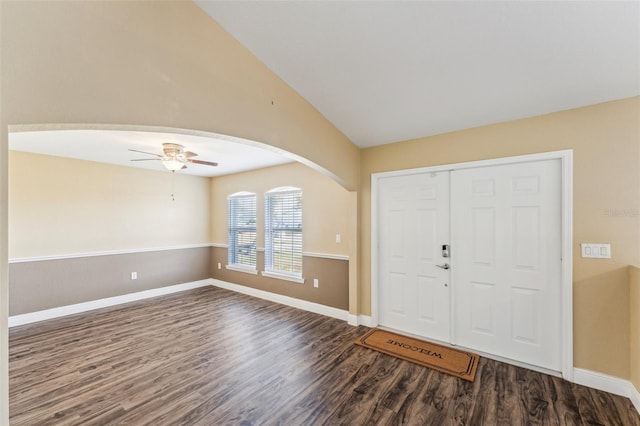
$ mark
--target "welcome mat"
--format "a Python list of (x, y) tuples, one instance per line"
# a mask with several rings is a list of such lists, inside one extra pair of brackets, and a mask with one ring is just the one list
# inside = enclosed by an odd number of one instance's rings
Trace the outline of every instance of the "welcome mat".
[(445, 373), (470, 381), (474, 380), (479, 359), (479, 355), (467, 352), (405, 336), (379, 329), (374, 328), (358, 339), (355, 344), (371, 349)]

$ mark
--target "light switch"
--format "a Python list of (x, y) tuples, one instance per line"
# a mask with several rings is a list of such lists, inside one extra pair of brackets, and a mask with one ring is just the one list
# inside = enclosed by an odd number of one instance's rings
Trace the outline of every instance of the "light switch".
[(610, 244), (590, 243), (581, 243), (581, 253), (583, 258), (611, 258), (611, 248)]

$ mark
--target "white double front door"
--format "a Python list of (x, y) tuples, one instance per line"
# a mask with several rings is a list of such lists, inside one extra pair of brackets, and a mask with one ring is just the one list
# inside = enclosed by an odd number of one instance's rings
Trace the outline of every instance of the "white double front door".
[(378, 180), (378, 237), (379, 321), (380, 325), (557, 371), (561, 371), (561, 160), (545, 160), (524, 163), (385, 177)]

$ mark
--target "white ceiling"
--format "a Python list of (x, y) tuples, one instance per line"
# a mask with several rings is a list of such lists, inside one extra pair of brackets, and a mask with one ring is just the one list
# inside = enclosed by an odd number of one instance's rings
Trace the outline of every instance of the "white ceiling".
[(168, 172), (159, 161), (130, 162), (131, 159), (146, 158), (153, 158), (153, 156), (136, 153), (127, 149), (133, 149), (153, 153), (162, 154), (162, 143), (168, 142), (182, 144), (186, 150), (199, 154), (195, 159), (220, 163), (218, 167), (190, 164), (178, 173), (182, 174), (209, 177), (229, 174), (292, 162), (293, 159), (272, 149), (261, 148), (248, 141), (222, 136), (214, 138), (190, 135), (152, 132), (105, 130), (52, 130), (50, 131), (32, 131), (9, 133), (9, 149), (15, 150), (112, 164)]
[(217, 1), (195, 0), (198, 5), (322, 113), (329, 120), (361, 148), (553, 112), (640, 94), (640, 2), (636, 1), (363, 1)]

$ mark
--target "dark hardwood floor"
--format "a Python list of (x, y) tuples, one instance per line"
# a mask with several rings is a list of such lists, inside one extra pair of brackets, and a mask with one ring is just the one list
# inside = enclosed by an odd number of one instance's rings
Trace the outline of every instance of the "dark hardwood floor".
[(640, 417), (628, 399), (573, 384), (558, 378), (482, 358), (473, 384), (352, 344), (368, 328), (352, 327), (340, 321), (212, 287), (208, 287), (11, 329), (10, 334), (10, 419), (12, 425), (93, 425), (116, 424), (145, 425), (375, 425), (379, 424), (440, 425), (640, 425)]

